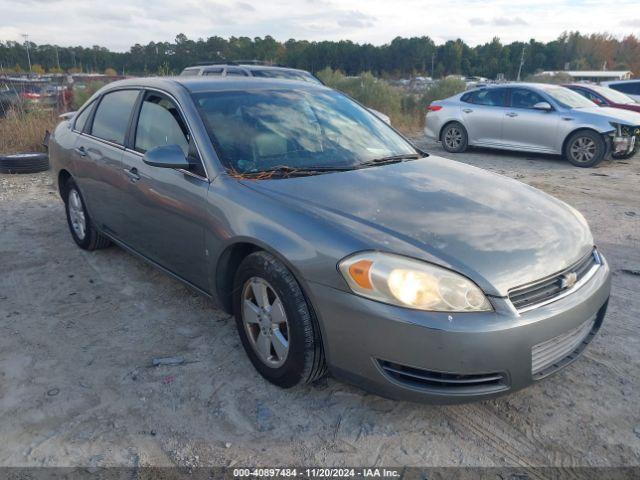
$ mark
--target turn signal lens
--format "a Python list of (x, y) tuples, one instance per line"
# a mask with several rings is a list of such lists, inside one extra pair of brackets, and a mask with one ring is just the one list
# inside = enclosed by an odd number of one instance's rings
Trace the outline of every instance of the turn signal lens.
[(373, 264), (373, 262), (369, 260), (361, 260), (355, 263), (354, 263), (349, 266), (348, 271), (351, 277), (356, 284), (365, 289), (373, 289), (369, 276), (370, 269)]

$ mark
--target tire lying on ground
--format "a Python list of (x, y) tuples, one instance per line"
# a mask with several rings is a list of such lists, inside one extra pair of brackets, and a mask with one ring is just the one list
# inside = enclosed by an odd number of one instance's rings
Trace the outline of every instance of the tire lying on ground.
[(48, 155), (43, 153), (18, 153), (20, 154), (0, 155), (0, 173), (34, 173), (49, 170), (49, 162)]

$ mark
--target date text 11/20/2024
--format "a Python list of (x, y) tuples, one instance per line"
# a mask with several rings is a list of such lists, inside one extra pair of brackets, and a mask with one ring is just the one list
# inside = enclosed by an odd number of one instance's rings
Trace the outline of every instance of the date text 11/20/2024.
[(397, 478), (401, 476), (400, 471), (396, 469), (378, 468), (237, 468), (233, 470), (233, 476), (237, 478), (248, 477), (257, 477), (261, 478), (276, 477), (283, 477), (326, 478), (353, 478), (357, 477), (368, 478)]

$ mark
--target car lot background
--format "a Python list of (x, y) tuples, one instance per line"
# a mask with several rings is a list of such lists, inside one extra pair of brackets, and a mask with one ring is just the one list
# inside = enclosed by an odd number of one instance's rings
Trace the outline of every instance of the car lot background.
[[(0, 414), (0, 464), (13, 466), (58, 465), (106, 466), (111, 465), (223, 465), (414, 465), (615, 466), (640, 464), (640, 322), (640, 155), (622, 162), (604, 162), (598, 169), (579, 169), (555, 157), (480, 150), (454, 156), (416, 138), (428, 151), (507, 175), (541, 189), (573, 205), (584, 214), (614, 273), (609, 312), (601, 332), (582, 358), (562, 372), (523, 391), (495, 400), (460, 406), (433, 406), (390, 401), (328, 378), (308, 387), (281, 390), (263, 380), (253, 369), (241, 347), (233, 319), (187, 288), (118, 248), (89, 253), (76, 248), (67, 230), (63, 207), (48, 173), (19, 176), (0, 175)], [(184, 356), (183, 365), (151, 367), (154, 357)]]

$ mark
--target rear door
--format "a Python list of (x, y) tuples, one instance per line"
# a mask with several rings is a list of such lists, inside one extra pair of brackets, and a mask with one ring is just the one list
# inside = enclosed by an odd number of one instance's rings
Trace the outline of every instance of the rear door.
[(504, 118), (506, 97), (506, 88), (484, 88), (462, 96), (461, 114), (463, 121), (468, 133), (471, 144), (478, 145), (500, 145), (502, 141), (502, 126)]
[[(204, 243), (204, 224), (206, 217), (206, 198), (209, 185), (206, 172), (187, 123), (176, 101), (166, 94), (156, 91), (147, 91), (141, 99), (132, 125), (128, 147), (123, 156), (123, 167), (128, 179), (125, 195), (126, 208), (121, 213), (126, 226), (120, 238), (124, 243), (173, 273), (204, 290), (209, 290)], [(192, 164), (190, 170), (153, 167), (144, 163), (143, 156), (146, 151), (161, 145), (179, 145)]]
[(559, 134), (558, 129), (559, 116), (557, 110), (547, 111), (535, 109), (534, 105), (541, 102), (549, 102), (542, 95), (531, 89), (523, 87), (511, 87), (509, 91), (509, 107), (505, 113), (503, 127), (503, 143), (510, 148), (544, 152), (554, 153), (557, 144), (556, 140)]
[(120, 199), (126, 183), (122, 170), (122, 158), (126, 136), (129, 127), (134, 104), (140, 91), (132, 89), (110, 91), (99, 98), (96, 110), (81, 112), (73, 128), (80, 128), (79, 122), (82, 122), (81, 134), (77, 138), (74, 152), (75, 170), (75, 179), (83, 196), (93, 220), (102, 231), (114, 232), (118, 222)]

